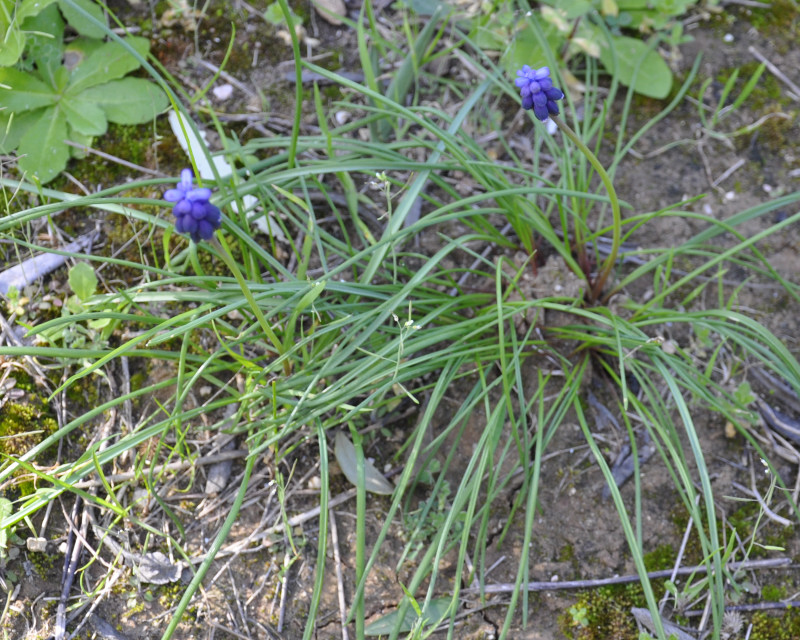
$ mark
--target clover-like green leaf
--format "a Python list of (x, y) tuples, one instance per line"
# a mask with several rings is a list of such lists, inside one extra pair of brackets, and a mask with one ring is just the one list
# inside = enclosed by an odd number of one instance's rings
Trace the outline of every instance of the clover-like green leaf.
[[(63, 0), (59, 0), (58, 5), (67, 22), (80, 34), (87, 37), (96, 38), (104, 38), (107, 30), (102, 27), (107, 24), (106, 17), (104, 13), (102, 5), (91, 0), (71, 0), (69, 3)], [(99, 25), (89, 18), (76, 7), (80, 7), (100, 24)]]
[(156, 85), (146, 80), (137, 78), (125, 78), (87, 89), (81, 94), (81, 98), (95, 103), (103, 109), (109, 121), (120, 124), (138, 124), (152, 119), (167, 107), (168, 101), (163, 91)]
[[(411, 606), (406, 610), (404, 618), (399, 624), (401, 633), (410, 632), (420, 618), (428, 623), (425, 625), (429, 628), (436, 626), (448, 613), (452, 606), (452, 598), (447, 597), (430, 600), (427, 607), (419, 615)], [(366, 626), (365, 631), (366, 636), (390, 635), (398, 624), (399, 616), (399, 610), (395, 610), (375, 620)]]
[(16, 113), (4, 111), (0, 111), (0, 153), (5, 154), (9, 154), (17, 149), (23, 136), (33, 124), (39, 120), (41, 109), (38, 110)]
[(27, 18), (23, 24), (23, 30), (27, 32), (26, 56), (35, 66), (40, 77), (54, 87), (56, 86), (55, 76), (57, 69), (61, 67), (64, 51), (64, 31), (65, 25), (57, 6), (53, 4), (49, 6), (37, 15)]
[(617, 76), (620, 82), (633, 88), (637, 93), (662, 100), (668, 95), (672, 85), (672, 74), (667, 64), (658, 54), (642, 41), (628, 37), (621, 36), (611, 38), (616, 52), (616, 69), (614, 65), (614, 57), (610, 48), (605, 46), (601, 49), (600, 60), (609, 72)]
[(107, 129), (107, 121), (106, 116), (102, 108), (88, 98), (85, 94), (67, 99), (62, 100), (60, 105), (63, 109), (67, 118), (68, 124), (76, 131), (82, 134), (90, 136), (96, 136), (104, 134)]
[(12, 2), (8, 0), (0, 0), (0, 66), (13, 66), (18, 62), (25, 48), (28, 39), (24, 30), (19, 27), (28, 18), (35, 16), (52, 4), (56, 0), (23, 0), (19, 2)]
[(54, 94), (54, 90), (30, 73), (19, 71), (13, 68), (0, 68), (0, 105), (12, 112), (23, 112), (54, 104), (58, 100), (58, 96)]
[(16, 9), (15, 20), (20, 23), (30, 17), (35, 16), (54, 3), (57, 0), (22, 0)]
[(39, 111), (39, 116), (30, 126), (28, 130), (21, 138), (18, 151), (20, 156), (19, 165), (21, 170), (38, 178), (41, 183), (46, 183), (54, 178), (65, 168), (69, 155), (69, 147), (63, 142), (67, 137), (67, 126), (66, 117), (62, 109), (56, 105)]
[[(531, 64), (534, 60), (533, 64), (540, 64), (540, 61), (546, 60), (546, 55), (544, 47), (540, 42), (536, 30), (525, 21), (515, 35), (513, 41), (504, 54), (502, 60), (504, 66), (510, 73), (514, 73), (525, 64)], [(563, 40), (557, 29), (550, 23), (544, 22), (541, 27), (546, 39), (545, 45), (556, 51)]]
[(69, 286), (81, 301), (86, 301), (94, 294), (97, 288), (98, 280), (91, 265), (84, 262), (79, 262), (69, 269), (68, 278)]
[[(74, 143), (81, 145), (84, 147), (91, 147), (94, 139), (94, 136), (83, 134), (73, 129), (69, 130), (69, 140)], [(81, 159), (86, 158), (90, 153), (83, 148), (70, 145), (69, 150), (71, 158)]]
[(64, 58), (64, 66), (71, 72), (83, 63), (87, 58), (104, 45), (104, 41), (90, 38), (80, 37), (65, 45)]
[(16, 64), (20, 57), (24, 48), (25, 42), (25, 36), (15, 24), (11, 24), (5, 29), (0, 30), (0, 38), (3, 38), (0, 42), (0, 66), (8, 66)]
[[(67, 89), (67, 94), (76, 95), (91, 87), (104, 84), (122, 77), (140, 66), (139, 61), (123, 46), (116, 42), (109, 42), (102, 45), (90, 53), (73, 71)], [(125, 41), (141, 55), (145, 55), (149, 49), (149, 42), (146, 38), (136, 37), (129, 37)]]

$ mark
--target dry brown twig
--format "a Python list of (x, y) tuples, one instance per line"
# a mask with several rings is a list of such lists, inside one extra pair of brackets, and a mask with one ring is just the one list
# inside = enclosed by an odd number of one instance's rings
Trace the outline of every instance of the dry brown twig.
[(800, 88), (795, 84), (775, 65), (752, 45), (748, 47), (748, 51), (771, 72), (774, 76), (785, 84), (790, 88), (791, 92), (786, 94), (796, 102), (800, 102)]
[(337, 591), (342, 640), (349, 640), (349, 636), (346, 624), (347, 622), (347, 609), (344, 588), (342, 567), (338, 536), (338, 528), (336, 523), (335, 510), (331, 508), (329, 510), (329, 518), (331, 534), (331, 544), (333, 552), (337, 585)]
[[(530, 591), (546, 591), (588, 589), (611, 585), (632, 583), (641, 581), (639, 574), (589, 580), (578, 580), (558, 582), (544, 581), (534, 581), (522, 585), (522, 589)], [(736, 571), (787, 568), (793, 567), (791, 557), (769, 559), (738, 562), (727, 564), (727, 570)], [(707, 573), (707, 567), (703, 565), (651, 572), (646, 575), (650, 579), (673, 578), (679, 575), (703, 574)], [(491, 585), (486, 585), (481, 589), (465, 588), (460, 593), (480, 593), (487, 594), (514, 593), (515, 585), (511, 583), (500, 583)]]

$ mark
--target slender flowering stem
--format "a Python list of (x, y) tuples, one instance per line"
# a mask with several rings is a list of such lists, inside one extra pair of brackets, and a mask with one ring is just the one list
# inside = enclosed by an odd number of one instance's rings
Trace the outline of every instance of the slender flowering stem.
[[(203, 273), (196, 256), (196, 244), (202, 240), (211, 241), (218, 250), (220, 256), (233, 274), (258, 322), (280, 357), (284, 354), (285, 348), (267, 321), (257, 304), (224, 238), (215, 233), (221, 226), (221, 210), (210, 202), (212, 194), (211, 189), (202, 187), (194, 188), (192, 170), (187, 168), (181, 171), (181, 177), (176, 187), (168, 190), (164, 194), (164, 199), (170, 202), (174, 202), (173, 213), (176, 219), (175, 228), (179, 233), (188, 233), (191, 237), (193, 244), (190, 257), (199, 275)], [(282, 365), (286, 376), (291, 374), (291, 361), (287, 358)]]
[(615, 264), (621, 242), (621, 230), (622, 222), (619, 201), (611, 179), (600, 162), (595, 155), (584, 143), (570, 127), (557, 116), (551, 115), (551, 119), (559, 128), (579, 149), (587, 158), (601, 179), (607, 191), (612, 211), (612, 243), (611, 250), (602, 269), (592, 285), (590, 293), (591, 300), (597, 300), (601, 294), (604, 286)]
[[(211, 243), (216, 246), (219, 254), (230, 270), (240, 287), (262, 329), (280, 356), (285, 352), (282, 344), (278, 337), (270, 326), (256, 302), (247, 284), (241, 271), (236, 263), (224, 238), (215, 235)], [(291, 363), (288, 359), (283, 362), (284, 373), (288, 376), (291, 372)]]
[(613, 239), (611, 252), (594, 282), (590, 282), (590, 301), (596, 301), (599, 297), (615, 263), (621, 241), (621, 217), (618, 199), (611, 179), (592, 151), (588, 148), (569, 126), (558, 118), (560, 112), (558, 102), (565, 97), (563, 91), (554, 86), (549, 67), (533, 68), (525, 64), (518, 72), (514, 82), (520, 93), (522, 107), (526, 110), (532, 110), (536, 118), (545, 123), (550, 117), (566, 136), (570, 138), (591, 163), (603, 182), (608, 193), (613, 215)]

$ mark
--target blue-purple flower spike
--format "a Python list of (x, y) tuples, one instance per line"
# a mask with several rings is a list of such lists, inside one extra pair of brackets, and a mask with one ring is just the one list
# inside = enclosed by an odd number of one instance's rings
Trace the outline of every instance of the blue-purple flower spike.
[(194, 242), (211, 239), (215, 230), (220, 228), (221, 222), (221, 212), (217, 207), (209, 202), (212, 191), (207, 188), (194, 188), (192, 171), (188, 168), (181, 171), (181, 178), (176, 188), (167, 190), (164, 194), (164, 199), (175, 203), (172, 214), (176, 216), (175, 228), (180, 233), (188, 233)]
[(523, 108), (527, 110), (533, 109), (535, 117), (544, 122), (552, 115), (559, 115), (557, 101), (564, 98), (564, 93), (553, 85), (548, 67), (543, 67), (539, 69), (533, 69), (526, 64), (522, 69), (517, 72), (516, 85), (520, 90)]

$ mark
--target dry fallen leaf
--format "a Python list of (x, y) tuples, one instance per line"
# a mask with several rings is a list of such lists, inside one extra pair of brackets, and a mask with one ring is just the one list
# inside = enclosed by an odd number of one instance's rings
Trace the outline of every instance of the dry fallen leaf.
[(342, 21), (337, 16), (346, 16), (346, 7), (343, 0), (312, 0), (318, 12), (322, 18), (331, 24), (337, 26), (342, 24)]

